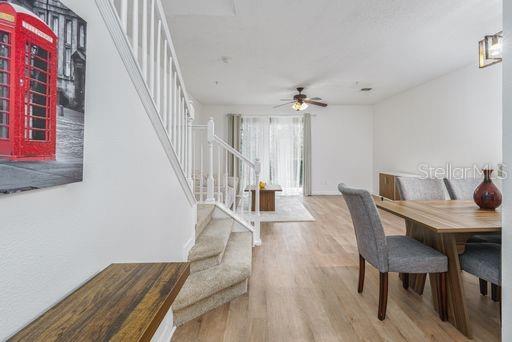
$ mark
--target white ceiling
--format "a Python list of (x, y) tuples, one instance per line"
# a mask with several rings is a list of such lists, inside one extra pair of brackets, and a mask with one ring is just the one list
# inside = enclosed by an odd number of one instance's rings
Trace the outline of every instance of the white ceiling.
[[(162, 0), (167, 12), (178, 57), (189, 93), (203, 104), (280, 104), (279, 99), (293, 96), (295, 86), (305, 86), (307, 96), (319, 96), (331, 104), (371, 104), (466, 65), (477, 62), (477, 42), (484, 35), (502, 30), (502, 0), (221, 0)], [(371, 93), (363, 93), (358, 90), (367, 86), (375, 88)], [(209, 4), (205, 11), (205, 1)]]

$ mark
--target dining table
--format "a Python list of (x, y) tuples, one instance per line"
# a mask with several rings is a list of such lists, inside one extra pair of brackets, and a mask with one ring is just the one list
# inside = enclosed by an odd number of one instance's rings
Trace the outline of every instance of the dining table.
[[(473, 201), (451, 200), (410, 201), (393, 201), (380, 196), (374, 196), (374, 202), (378, 208), (405, 219), (406, 235), (427, 245), (439, 251), (448, 257), (448, 271), (447, 280), (449, 321), (467, 337), (472, 338), (472, 331), (470, 323), (468, 309), (465, 301), (464, 286), (459, 257), (464, 251), (466, 242), (475, 234), (498, 233), (502, 230), (501, 210), (488, 210), (480, 209)], [(426, 274), (410, 274), (410, 288), (422, 295), (426, 280)], [(437, 288), (437, 274), (430, 274), (429, 277), (434, 308), (438, 310)]]

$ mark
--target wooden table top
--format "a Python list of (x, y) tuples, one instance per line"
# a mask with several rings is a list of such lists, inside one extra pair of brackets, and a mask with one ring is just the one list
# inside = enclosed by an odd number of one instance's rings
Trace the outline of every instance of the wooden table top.
[(149, 341), (165, 316), (189, 274), (189, 263), (138, 263), (136, 264), (112, 264), (16, 334), (8, 341), (142, 341)]
[(437, 233), (473, 233), (496, 232), (501, 231), (502, 224), (501, 219), (501, 211), (482, 210), (472, 201), (446, 200), (422, 201), (393, 201), (376, 196), (374, 196), (374, 200), (377, 207), (403, 218), (408, 219), (425, 226)]
[[(264, 189), (260, 189), (260, 192), (265, 191), (280, 192), (282, 191), (282, 187), (280, 185), (274, 184), (267, 184), (265, 188)], [(256, 186), (252, 185), (245, 187), (245, 191), (254, 191), (256, 190)]]

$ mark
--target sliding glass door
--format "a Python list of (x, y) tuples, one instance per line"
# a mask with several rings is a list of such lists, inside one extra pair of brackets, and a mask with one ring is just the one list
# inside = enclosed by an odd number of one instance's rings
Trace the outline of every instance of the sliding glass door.
[[(280, 185), (283, 189), (283, 195), (297, 195), (302, 194), (303, 174), (303, 118), (299, 116), (243, 116), (241, 128), (241, 152), (252, 160), (259, 158), (261, 162), (262, 169), (260, 178), (268, 183)], [(251, 184), (254, 176), (249, 174), (249, 170), (241, 170), (242, 180), (242, 184)]]

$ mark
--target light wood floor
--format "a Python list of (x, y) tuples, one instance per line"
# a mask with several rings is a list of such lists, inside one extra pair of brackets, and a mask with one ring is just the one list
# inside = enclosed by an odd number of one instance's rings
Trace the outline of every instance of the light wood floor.
[[(378, 273), (373, 267), (367, 266), (365, 288), (362, 295), (357, 294), (358, 256), (351, 220), (342, 198), (337, 196), (319, 196), (304, 199), (304, 203), (316, 219), (316, 222), (275, 223), (262, 225), (262, 246), (253, 250), (253, 270), (247, 294), (178, 328), (173, 338), (173, 342), (184, 341), (355, 341), (359, 340), (376, 341), (460, 341), (467, 340), (451, 324), (440, 321), (437, 314), (433, 311), (428, 280), (424, 296), (419, 296), (403, 289), (396, 273), (390, 276), (387, 319), (382, 322), (377, 319)], [(474, 341), (500, 341), (499, 315), (499, 305), (491, 301), (489, 297), (480, 296), (476, 278), (465, 274), (465, 296), (467, 300), (474, 329)], [(387, 234), (405, 234), (404, 221), (387, 213), (381, 212)]]

